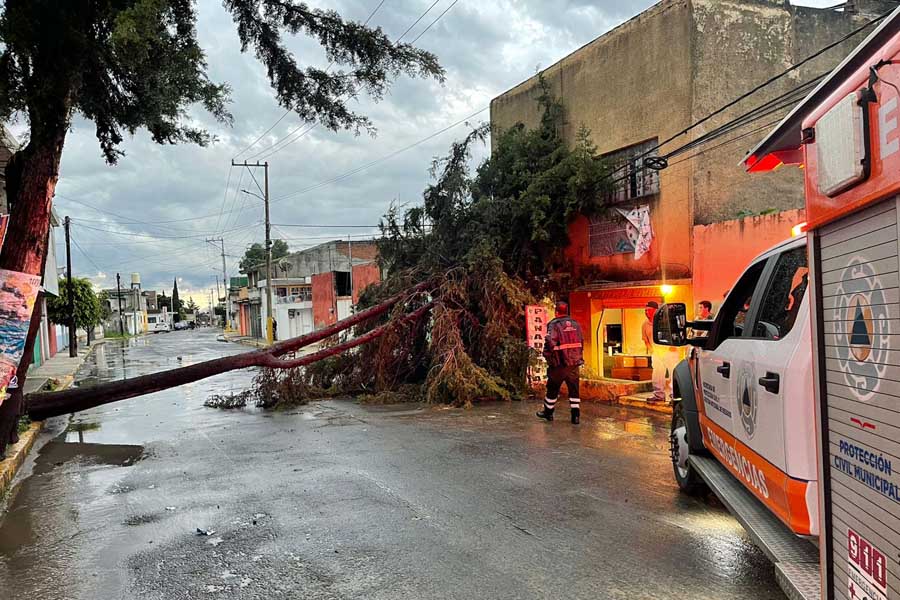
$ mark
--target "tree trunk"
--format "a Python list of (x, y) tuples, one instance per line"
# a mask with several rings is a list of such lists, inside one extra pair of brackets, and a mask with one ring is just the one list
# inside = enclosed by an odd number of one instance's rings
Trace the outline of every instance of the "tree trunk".
[[(35, 124), (32, 122), (32, 138), (24, 149), (13, 154), (6, 167), (6, 190), (10, 213), (9, 229), (0, 254), (0, 268), (35, 275), (43, 275), (46, 258), (52, 201), (57, 181), (60, 161), (67, 128), (58, 126), (55, 132), (45, 136), (35, 136)], [(13, 391), (9, 400), (4, 402), (0, 397), (0, 456), (2, 456), (7, 442), (17, 437), (17, 425), (23, 402), (23, 391), (41, 318), (41, 311), (36, 301), (30, 324), (24, 354), (16, 370), (19, 388)]]
[[(289, 368), (304, 365), (370, 341), (384, 334), (394, 323), (390, 322), (356, 339), (300, 359), (285, 361), (276, 358), (332, 336), (344, 330), (385, 313), (402, 300), (409, 297), (410, 292), (404, 292), (384, 302), (317, 332), (283, 341), (268, 348), (213, 360), (190, 366), (84, 388), (75, 388), (58, 392), (31, 394), (26, 397), (26, 411), (33, 420), (42, 420), (49, 417), (63, 415), (197, 381), (232, 370), (258, 366)], [(418, 318), (431, 306), (427, 305), (401, 319)], [(413, 293), (423, 288), (423, 284), (413, 288)]]

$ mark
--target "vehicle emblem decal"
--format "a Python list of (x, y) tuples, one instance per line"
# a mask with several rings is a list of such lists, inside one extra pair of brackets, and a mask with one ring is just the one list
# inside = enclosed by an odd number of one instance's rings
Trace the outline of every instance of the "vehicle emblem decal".
[(757, 391), (756, 391), (754, 371), (751, 364), (745, 364), (742, 368), (737, 380), (738, 407), (740, 412), (741, 422), (748, 437), (752, 439), (755, 434), (757, 424), (758, 408)]
[(837, 300), (832, 316), (834, 327), (834, 349), (839, 369), (842, 373), (851, 394), (861, 401), (868, 401), (874, 396), (885, 373), (890, 330), (887, 305), (881, 281), (868, 262), (864, 262), (860, 257), (855, 257), (843, 271), (836, 290)]

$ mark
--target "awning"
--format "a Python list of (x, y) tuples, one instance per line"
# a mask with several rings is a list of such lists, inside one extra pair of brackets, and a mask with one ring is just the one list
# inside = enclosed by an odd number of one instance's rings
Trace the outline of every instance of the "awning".
[(803, 100), (776, 126), (774, 130), (749, 152), (742, 162), (749, 172), (770, 171), (784, 164), (799, 164), (797, 151), (801, 148), (802, 122), (839, 87), (868, 61), (871, 53), (883, 45), (900, 31), (900, 8), (898, 8), (888, 17)]

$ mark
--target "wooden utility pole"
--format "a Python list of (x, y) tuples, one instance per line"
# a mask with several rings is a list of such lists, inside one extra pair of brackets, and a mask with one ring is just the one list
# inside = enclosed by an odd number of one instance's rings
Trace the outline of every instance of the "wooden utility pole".
[(247, 162), (237, 163), (232, 159), (232, 166), (236, 166), (249, 168), (264, 168), (264, 176), (263, 197), (243, 189), (242, 192), (258, 197), (264, 201), (265, 209), (265, 233), (266, 263), (266, 305), (267, 309), (266, 338), (269, 343), (273, 343), (273, 323), (274, 319), (273, 315), (272, 292), (272, 253), (271, 228), (269, 206), (269, 191), (268, 162), (260, 163), (261, 162), (249, 163)]
[(77, 338), (75, 322), (75, 315), (74, 292), (72, 280), (72, 266), (70, 244), (70, 218), (66, 215), (64, 222), (66, 249), (67, 279), (67, 288), (69, 327), (69, 357), (77, 357)]

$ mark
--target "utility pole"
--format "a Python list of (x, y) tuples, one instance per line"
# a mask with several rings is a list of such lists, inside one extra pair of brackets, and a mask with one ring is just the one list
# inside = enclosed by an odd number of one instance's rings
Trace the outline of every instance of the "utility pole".
[(120, 333), (124, 336), (125, 332), (124, 329), (124, 325), (122, 313), (123, 310), (122, 305), (122, 299), (120, 283), (120, 274), (118, 273), (116, 274), (117, 286), (118, 312), (119, 317)]
[(225, 298), (224, 305), (225, 310), (224, 325), (226, 330), (231, 330), (229, 318), (231, 313), (229, 290), (229, 283), (227, 273), (224, 238), (220, 237), (221, 238), (207, 238), (206, 242), (214, 244), (217, 242), (220, 244), (221, 252), (223, 275), (223, 289)]
[(70, 246), (70, 218), (66, 215), (64, 222), (66, 249), (67, 279), (68, 308), (69, 324), (69, 357), (77, 357), (77, 336), (75, 322), (75, 316), (74, 293), (72, 279), (72, 266)]
[(270, 344), (273, 340), (273, 323), (272, 286), (272, 256), (271, 228), (269, 206), (269, 191), (268, 162), (260, 163), (261, 162), (249, 163), (247, 162), (237, 163), (232, 159), (231, 166), (236, 166), (249, 168), (264, 168), (264, 174), (263, 199), (265, 207), (265, 226), (266, 268), (266, 306), (267, 310), (266, 339)]

